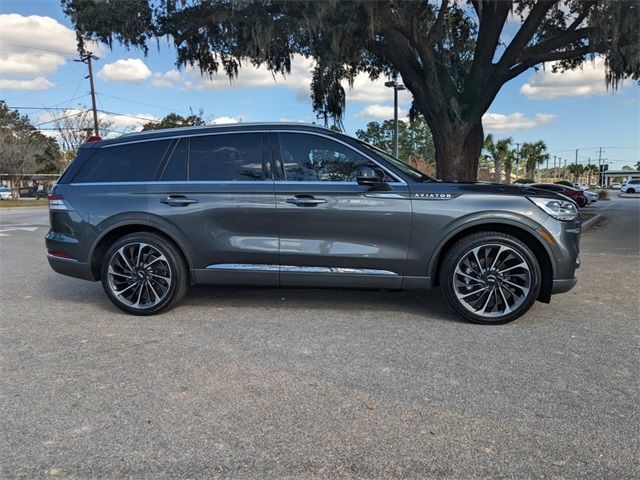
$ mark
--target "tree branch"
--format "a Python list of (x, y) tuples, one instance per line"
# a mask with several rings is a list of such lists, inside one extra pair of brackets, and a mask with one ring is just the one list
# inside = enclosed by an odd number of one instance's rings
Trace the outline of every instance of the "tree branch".
[(498, 69), (502, 71), (508, 70), (513, 64), (521, 52), (531, 40), (545, 16), (551, 8), (559, 0), (541, 0), (533, 6), (529, 14), (503, 54), (498, 64)]
[(438, 12), (436, 20), (432, 26), (429, 30), (427, 34), (427, 39), (430, 44), (438, 33), (442, 26), (447, 12), (449, 7), (449, 0), (442, 0), (441, 6)]

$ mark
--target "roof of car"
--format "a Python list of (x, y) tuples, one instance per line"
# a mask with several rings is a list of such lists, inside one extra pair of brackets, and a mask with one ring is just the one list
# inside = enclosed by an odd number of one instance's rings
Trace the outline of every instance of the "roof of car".
[(96, 148), (106, 145), (125, 143), (169, 137), (177, 137), (188, 136), (196, 134), (201, 135), (211, 133), (215, 133), (239, 131), (266, 130), (265, 129), (316, 131), (327, 134), (333, 134), (337, 133), (332, 130), (322, 126), (297, 122), (263, 122), (259, 123), (244, 123), (213, 125), (183, 127), (153, 130), (139, 132), (127, 134), (111, 139), (106, 139), (95, 142), (82, 144), (80, 148)]

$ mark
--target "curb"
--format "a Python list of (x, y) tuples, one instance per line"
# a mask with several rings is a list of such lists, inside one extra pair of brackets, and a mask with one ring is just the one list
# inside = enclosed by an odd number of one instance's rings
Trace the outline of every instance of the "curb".
[(582, 223), (582, 231), (585, 231), (595, 224), (598, 221), (602, 218), (602, 214), (596, 214), (595, 216), (586, 221)]
[(640, 198), (640, 193), (621, 193), (617, 196), (620, 198)]

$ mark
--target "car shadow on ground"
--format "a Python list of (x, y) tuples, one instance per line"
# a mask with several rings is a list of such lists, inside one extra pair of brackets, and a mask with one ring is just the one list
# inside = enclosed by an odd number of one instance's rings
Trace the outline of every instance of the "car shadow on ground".
[(458, 318), (451, 310), (439, 289), (415, 291), (377, 289), (294, 288), (234, 287), (203, 286), (192, 286), (186, 298), (182, 301), (181, 305), (188, 306), (214, 305), (218, 307), (233, 308), (282, 308), (294, 310), (336, 310), (348, 312), (361, 311), (365, 313), (371, 312), (400, 313), (424, 316), (440, 319), (457, 320)]
[[(177, 305), (167, 313), (178, 314), (182, 311), (196, 311), (209, 308), (241, 309), (284, 309), (288, 311), (317, 311), (354, 313), (360, 311), (364, 315), (371, 313), (400, 314), (411, 315), (438, 320), (460, 321), (459, 317), (451, 310), (439, 289), (413, 291), (374, 289), (289, 288), (234, 286), (191, 286), (187, 296)], [(56, 281), (43, 280), (38, 287), (39, 294), (48, 298), (52, 305), (61, 303), (80, 308), (92, 307), (117, 314), (128, 315), (119, 310), (108, 300), (100, 282), (87, 282), (70, 278), (63, 278), (56, 276)]]

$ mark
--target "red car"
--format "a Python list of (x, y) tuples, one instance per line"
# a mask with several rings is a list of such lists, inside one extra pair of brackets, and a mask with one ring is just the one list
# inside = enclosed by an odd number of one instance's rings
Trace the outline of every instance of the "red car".
[(531, 187), (555, 192), (563, 195), (570, 198), (581, 208), (585, 207), (588, 203), (588, 201), (584, 194), (582, 190), (577, 189), (573, 188), (560, 184), (537, 183), (535, 184), (528, 184), (527, 187)]

